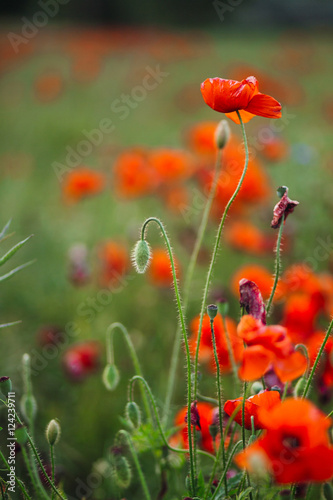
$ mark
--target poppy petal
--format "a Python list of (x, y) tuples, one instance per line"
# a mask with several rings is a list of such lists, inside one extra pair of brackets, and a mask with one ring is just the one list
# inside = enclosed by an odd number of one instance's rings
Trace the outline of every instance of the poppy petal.
[(304, 374), (307, 367), (307, 362), (305, 357), (299, 352), (294, 352), (289, 356), (283, 359), (277, 359), (274, 363), (274, 369), (280, 380), (284, 383), (294, 380)]
[(270, 96), (258, 93), (252, 97), (248, 105), (245, 110), (255, 115), (270, 118), (279, 118), (282, 116), (281, 111), (281, 104), (277, 100)]
[[(254, 114), (244, 110), (239, 110), (243, 123), (247, 123), (256, 115)], [(240, 124), (240, 121), (238, 115), (236, 111), (228, 113), (225, 113), (225, 115), (237, 124)]]
[(263, 376), (268, 369), (271, 363), (274, 356), (270, 351), (261, 346), (255, 346), (247, 347), (244, 352), (242, 364), (239, 370), (239, 376), (242, 380), (251, 381), (256, 380)]

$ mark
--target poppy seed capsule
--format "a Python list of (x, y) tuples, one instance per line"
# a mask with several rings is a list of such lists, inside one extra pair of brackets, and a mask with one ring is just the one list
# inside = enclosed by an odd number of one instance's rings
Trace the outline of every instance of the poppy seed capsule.
[(217, 126), (215, 133), (215, 142), (218, 149), (223, 149), (226, 145), (229, 140), (230, 136), (230, 128), (227, 121), (225, 120), (221, 120)]
[(103, 372), (102, 379), (105, 386), (107, 390), (112, 391), (116, 388), (119, 382), (120, 378), (119, 372), (117, 368), (114, 364), (107, 364)]
[(125, 415), (128, 421), (132, 424), (135, 429), (139, 428), (141, 424), (141, 414), (139, 406), (133, 401), (131, 401), (127, 403), (125, 410)]
[(0, 390), (5, 397), (7, 398), (8, 393), (12, 391), (12, 387), (11, 380), (10, 378), (6, 376), (2, 376), (1, 378), (0, 376)]
[(217, 306), (213, 304), (212, 304), (207, 307), (207, 312), (209, 317), (211, 321), (215, 321), (214, 320), (217, 314), (218, 310)]
[(133, 250), (132, 256), (132, 260), (135, 268), (138, 273), (142, 275), (146, 271), (150, 261), (151, 255), (149, 244), (145, 240), (141, 239), (136, 244)]
[(58, 442), (60, 438), (61, 430), (60, 426), (57, 420), (53, 419), (52, 419), (47, 426), (46, 431), (46, 437), (48, 442), (50, 446), (53, 446)]

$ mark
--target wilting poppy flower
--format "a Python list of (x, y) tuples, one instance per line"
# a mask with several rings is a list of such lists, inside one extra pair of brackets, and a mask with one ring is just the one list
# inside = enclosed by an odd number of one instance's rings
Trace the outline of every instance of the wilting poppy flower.
[(65, 176), (63, 187), (63, 192), (66, 200), (72, 202), (76, 202), (85, 197), (97, 194), (103, 190), (105, 183), (105, 178), (103, 174), (82, 166), (81, 168), (77, 168)]
[[(241, 279), (247, 279), (256, 283), (260, 290), (264, 299), (268, 299), (270, 295), (273, 286), (274, 280), (272, 273), (262, 266), (253, 264), (254, 265), (246, 265), (240, 268), (233, 276), (231, 282), (231, 288), (237, 297), (239, 293), (239, 283)], [(274, 297), (274, 301), (280, 300), (284, 293), (284, 288), (283, 283), (279, 282), (277, 286), (276, 291)]]
[(305, 371), (307, 367), (307, 362), (305, 357), (299, 352), (294, 350), (294, 346), (287, 334), (287, 330), (283, 327), (278, 325), (272, 325), (266, 326), (259, 320), (254, 318), (250, 315), (246, 315), (242, 317), (237, 329), (237, 333), (243, 340), (247, 346), (244, 352), (242, 362), (239, 371), (239, 375), (241, 379), (250, 381), (259, 379), (272, 367), (282, 382), (294, 380), (302, 375)]
[(328, 430), (333, 421), (327, 417), (309, 401), (301, 399), (288, 399), (268, 411), (263, 408), (258, 411), (259, 418), (266, 431), (258, 440), (236, 456), (235, 461), (239, 467), (247, 469), (251, 472), (261, 473), (265, 470), (270, 473), (278, 484), (299, 483), (305, 483), (317, 481), (327, 481), (333, 477), (333, 448), (330, 444)]
[(261, 255), (272, 252), (276, 243), (275, 236), (274, 238), (267, 235), (249, 221), (243, 220), (239, 220), (233, 222), (226, 227), (225, 233), (225, 237), (228, 243), (234, 248), (240, 251), (250, 253), (256, 255)]
[[(198, 441), (200, 448), (209, 452), (212, 453), (214, 452), (213, 440), (209, 428), (212, 423), (214, 414), (214, 406), (208, 403), (200, 402), (196, 406), (196, 412), (199, 414), (200, 428), (197, 424), (196, 429), (200, 432)], [(185, 421), (187, 414), (187, 406), (178, 412), (175, 418), (174, 423), (175, 426), (180, 427), (180, 430), (170, 438), (170, 444), (175, 447), (188, 448), (188, 430)]]
[(136, 150), (127, 151), (119, 155), (115, 162), (113, 169), (115, 191), (116, 191), (118, 195), (124, 198), (133, 198), (149, 194), (155, 189), (158, 184), (158, 177), (148, 160), (148, 154), (146, 151), (139, 149), (134, 149)]
[(258, 83), (255, 77), (251, 76), (239, 82), (239, 81), (217, 78), (210, 78), (205, 80), (201, 85), (201, 91), (206, 104), (216, 111), (224, 113), (235, 122), (239, 124), (239, 120), (236, 111), (240, 112), (243, 121), (247, 122), (256, 115), (271, 118), (281, 118), (281, 107), (280, 103), (270, 96), (263, 94), (258, 91)]
[[(257, 394), (246, 399), (245, 403), (244, 420), (244, 424), (245, 428), (250, 430), (252, 428), (251, 421), (251, 417), (254, 416), (254, 429), (262, 429), (263, 427), (259, 418), (258, 412), (260, 408), (264, 408), (269, 411), (281, 402), (279, 391), (274, 391), (264, 390)], [(236, 408), (240, 408), (234, 419), (239, 425), (242, 425), (242, 404), (243, 398), (241, 397), (234, 400), (227, 400), (224, 406), (224, 410), (227, 415), (231, 416), (236, 409)]]
[[(216, 344), (218, 358), (221, 372), (226, 373), (230, 372), (232, 368), (231, 361), (229, 358), (229, 354), (227, 341), (222, 318), (218, 313), (214, 321), (214, 329)], [(205, 314), (203, 319), (202, 330), (199, 352), (199, 360), (204, 363), (208, 362), (211, 370), (215, 372), (215, 362), (213, 350), (210, 320), (208, 314)], [(242, 341), (238, 336), (236, 330), (236, 326), (233, 320), (227, 317), (225, 317), (226, 325), (230, 339), (235, 361), (238, 362), (242, 359), (243, 350), (244, 350)], [(200, 320), (200, 316), (198, 316), (192, 320), (190, 327), (192, 334), (189, 340), (189, 344), (191, 355), (194, 356), (196, 350), (198, 333)]]
[[(171, 284), (172, 286), (173, 280), (172, 270), (168, 251), (162, 248), (154, 248), (152, 252), (152, 258), (147, 272), (150, 280), (153, 285), (160, 287), (170, 287)], [(175, 266), (177, 275), (178, 277), (179, 269), (179, 265), (177, 261), (174, 256)]]
[(62, 360), (64, 369), (67, 375), (74, 381), (82, 381), (89, 375), (93, 373), (98, 369), (100, 362), (100, 356), (101, 352), (99, 343), (95, 341), (85, 341), (73, 345), (67, 349), (63, 356)]
[(240, 306), (245, 308), (246, 313), (252, 315), (255, 319), (259, 319), (263, 324), (266, 324), (266, 310), (264, 302), (259, 288), (255, 282), (246, 279), (242, 279), (239, 283), (240, 301)]
[(100, 282), (101, 286), (115, 286), (121, 283), (123, 277), (126, 273), (129, 267), (129, 253), (127, 248), (124, 244), (114, 241), (109, 241), (100, 246), (98, 253), (100, 261)]
[(275, 229), (280, 228), (281, 223), (284, 216), (284, 223), (286, 222), (287, 216), (293, 212), (295, 208), (299, 203), (299, 202), (289, 199), (288, 194), (288, 188), (285, 188), (285, 192), (280, 200), (275, 206), (273, 210), (273, 219), (271, 223), (271, 227)]

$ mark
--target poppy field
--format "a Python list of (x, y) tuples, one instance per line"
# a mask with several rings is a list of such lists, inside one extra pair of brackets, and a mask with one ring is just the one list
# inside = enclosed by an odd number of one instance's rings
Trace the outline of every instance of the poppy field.
[(18, 27), (0, 28), (0, 129), (1, 209), (0, 246), (1, 325), (0, 490), (2, 499), (185, 500), (333, 498), (333, 362), (332, 317), (333, 313), (332, 150), (333, 112), (331, 34), (282, 31), (248, 36), (229, 32), (155, 30), (151, 28), (95, 28), (45, 27), (30, 39), (20, 40), (7, 34), (20, 32)]

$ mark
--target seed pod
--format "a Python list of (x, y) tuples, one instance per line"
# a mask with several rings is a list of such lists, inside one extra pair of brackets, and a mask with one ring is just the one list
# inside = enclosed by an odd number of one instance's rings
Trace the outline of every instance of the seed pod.
[(54, 446), (59, 440), (60, 439), (61, 429), (58, 421), (54, 419), (52, 419), (47, 426), (46, 431), (46, 437), (48, 442), (50, 446)]
[(132, 425), (135, 429), (139, 428), (141, 424), (141, 414), (139, 406), (133, 401), (131, 401), (127, 403), (125, 410), (125, 415), (127, 419)]
[(151, 253), (149, 245), (146, 241), (141, 239), (136, 244), (133, 250), (132, 255), (132, 261), (135, 268), (138, 273), (141, 274), (145, 273), (149, 264), (151, 256)]
[(214, 320), (217, 314), (218, 310), (217, 306), (213, 304), (207, 306), (207, 312), (210, 319), (212, 321)]
[(107, 364), (104, 369), (102, 379), (105, 386), (107, 390), (112, 391), (116, 388), (119, 382), (120, 378), (119, 372), (117, 368), (114, 364)]

